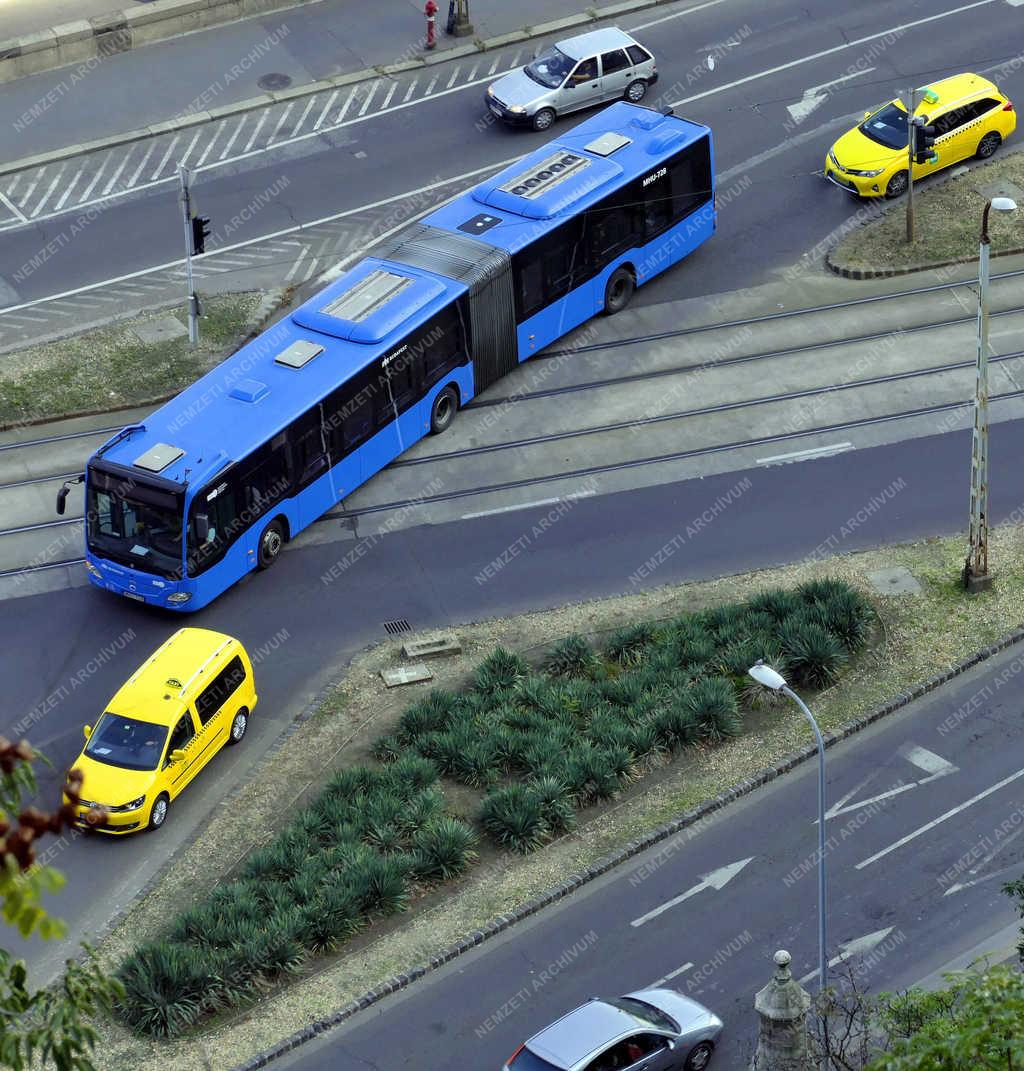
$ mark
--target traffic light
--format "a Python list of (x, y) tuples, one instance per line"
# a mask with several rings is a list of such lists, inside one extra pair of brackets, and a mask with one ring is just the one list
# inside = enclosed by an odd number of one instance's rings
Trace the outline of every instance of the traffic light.
[(914, 161), (918, 164), (923, 164), (927, 162), (934, 162), (938, 160), (938, 154), (932, 147), (935, 141), (935, 126), (925, 124), (922, 117), (917, 117), (913, 120), (914, 142), (913, 149)]
[(211, 234), (209, 226), (211, 220), (207, 217), (193, 216), (191, 220), (192, 232), (192, 254), (197, 255), (202, 254), (205, 250), (205, 240)]

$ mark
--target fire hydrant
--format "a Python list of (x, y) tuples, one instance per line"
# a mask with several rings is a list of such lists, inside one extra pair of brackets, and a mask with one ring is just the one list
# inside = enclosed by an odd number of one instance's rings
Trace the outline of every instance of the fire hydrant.
[(427, 34), (425, 46), (426, 50), (433, 50), (436, 46), (435, 31), (435, 19), (438, 8), (435, 0), (426, 0), (425, 9), (424, 9), (427, 22)]

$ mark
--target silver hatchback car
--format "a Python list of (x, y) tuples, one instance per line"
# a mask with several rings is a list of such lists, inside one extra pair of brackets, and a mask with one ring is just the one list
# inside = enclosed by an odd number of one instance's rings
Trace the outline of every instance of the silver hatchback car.
[(486, 95), (487, 106), (493, 115), (513, 125), (531, 126), (536, 130), (546, 130), (559, 115), (622, 99), (638, 104), (658, 77), (655, 60), (652, 54), (622, 30), (613, 27), (595, 31), (562, 41), (542, 52), (526, 67), (507, 74), (488, 87)]
[(722, 1021), (705, 1007), (673, 989), (658, 988), (639, 991), (611, 1000), (593, 998), (532, 1037), (511, 1056), (504, 1067), (504, 1071), (683, 1071), (703, 1071), (707, 1068), (715, 1046), (724, 1028)]

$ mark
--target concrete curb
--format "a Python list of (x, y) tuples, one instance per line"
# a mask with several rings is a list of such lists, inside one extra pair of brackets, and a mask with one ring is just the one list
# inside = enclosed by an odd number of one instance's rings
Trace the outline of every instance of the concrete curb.
[(81, 19), (0, 42), (0, 84), (77, 63), (88, 68), (117, 54), (160, 41), (246, 18), (317, 2), (319, 0), (156, 0), (147, 7), (116, 10), (86, 19)]
[[(557, 901), (660, 842), (708, 818), (724, 807), (817, 755), (816, 746), (812, 744), (787, 756), (774, 766), (762, 770), (687, 813), (621, 848), (509, 913), (500, 915), (436, 954), (429, 959), (381, 983), (329, 1016), (316, 1021), (236, 1067), (233, 1071), (255, 1071), (320, 1034), (344, 1022), (358, 1012), (403, 989), (416, 980)], [(867, 714), (850, 722), (825, 737), (825, 746), (829, 747), (853, 735), (1024, 639), (1024, 625), (994, 643), (972, 654), (949, 669), (917, 685)]]
[[(973, 257), (922, 262), (900, 267), (871, 269), (853, 268), (834, 262), (831, 250), (826, 255), (825, 262), (828, 269), (833, 273), (841, 277), (854, 280), (863, 280), (894, 277), (912, 274), (921, 271), (943, 267), (960, 266), (976, 262), (978, 258)], [(1003, 256), (1024, 254), (1024, 246), (1015, 246), (1010, 248), (990, 252), (993, 258)]]
[[(392, 64), (363, 69), (280, 91), (268, 92), (233, 104), (196, 112), (142, 128), (6, 162), (0, 163), (0, 176), (65, 160), (170, 132), (182, 130), (256, 109), (377, 78), (431, 67), (443, 62), (543, 36), (601, 20), (658, 6), (675, 0), (622, 0), (601, 8), (595, 7), (571, 16), (485, 39), (476, 39), (471, 42)], [(263, 6), (263, 10), (293, 8), (316, 0), (201, 0), (210, 5), (225, 4)], [(153, 9), (170, 3), (193, 10), (200, 0), (154, 0)], [(0, 44), (0, 71), (12, 47), (12, 43)], [(132, 16), (138, 16), (143, 12), (133, 11)], [(0, 83), (5, 80), (0, 72)]]

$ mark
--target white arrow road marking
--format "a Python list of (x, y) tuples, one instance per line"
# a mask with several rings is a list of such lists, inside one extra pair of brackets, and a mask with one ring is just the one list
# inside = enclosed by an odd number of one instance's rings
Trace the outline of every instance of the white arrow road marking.
[(976, 879), (952, 885), (945, 891), (944, 897), (967, 888), (1004, 876), (1009, 872), (1013, 871), (1015, 874), (1019, 869), (1019, 864), (1011, 864), (1011, 865), (993, 873)]
[(801, 101), (786, 107), (795, 123), (800, 123), (828, 99), (828, 93), (822, 91), (863, 74), (872, 72), (876, 68), (870, 67), (805, 90)]
[(921, 769), (929, 776), (917, 783), (922, 784), (958, 771), (958, 767), (925, 748), (917, 746), (911, 746), (901, 753), (909, 762)]
[(684, 893), (670, 900), (642, 916), (631, 921), (631, 926), (638, 927), (707, 888), (721, 889), (755, 857), (750, 857), (722, 867), (704, 876), (700, 882)]
[(915, 744), (900, 750), (902, 757), (929, 775), (919, 780), (899, 785), (872, 797), (849, 804), (849, 800), (875, 777), (876, 773), (871, 774), (825, 812), (826, 820), (863, 808), (937, 779), (959, 771), (958, 767), (932, 752)]
[(691, 962), (688, 962), (665, 976), (650, 984), (647, 988), (657, 988), (673, 979), (679, 975), (690, 969), (695, 965)]
[[(884, 941), (894, 928), (890, 927), (847, 942), (840, 943), (841, 953), (827, 962), (829, 968), (834, 967), (850, 957), (865, 954)], [(799, 980), (799, 985), (804, 985), (810, 980), (818, 976), (820, 970), (816, 968)]]
[[(972, 877), (980, 871), (1006, 847), (1016, 839), (1024, 830), (1024, 826), (1005, 838), (988, 853), (973, 867), (966, 872)], [(966, 881), (952, 886), (944, 892), (944, 896), (988, 880), (1015, 868), (1011, 866), (1003, 869), (995, 873), (976, 880)]]
[(976, 803), (1016, 780), (1024, 776), (1024, 769), (1021, 769), (961, 804), (953, 808), (887, 847), (855, 865), (855, 869), (859, 870), (877, 861), (948, 819), (965, 810)]

